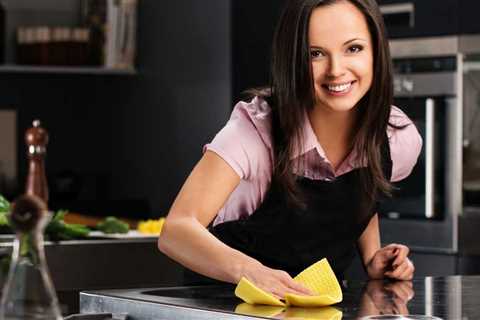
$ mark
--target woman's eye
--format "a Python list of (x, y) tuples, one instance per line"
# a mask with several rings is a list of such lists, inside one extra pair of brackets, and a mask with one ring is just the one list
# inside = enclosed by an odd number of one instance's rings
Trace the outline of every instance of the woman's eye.
[(313, 58), (317, 58), (323, 56), (323, 53), (319, 50), (311, 50), (311, 57)]
[(357, 53), (363, 50), (363, 46), (359, 45), (353, 45), (348, 48), (348, 52), (351, 53)]

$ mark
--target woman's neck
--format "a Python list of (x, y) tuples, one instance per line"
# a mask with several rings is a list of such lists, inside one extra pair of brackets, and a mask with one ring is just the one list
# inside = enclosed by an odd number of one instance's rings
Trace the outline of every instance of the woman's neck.
[(330, 161), (335, 169), (339, 166), (346, 156), (350, 153), (354, 137), (354, 132), (356, 117), (355, 109), (343, 112), (335, 112), (322, 107), (316, 106), (308, 114), (311, 125), (318, 141), (326, 153), (327, 157)]

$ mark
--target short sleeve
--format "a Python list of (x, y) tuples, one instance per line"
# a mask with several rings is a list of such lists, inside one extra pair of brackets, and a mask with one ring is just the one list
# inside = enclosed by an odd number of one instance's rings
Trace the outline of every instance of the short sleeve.
[(269, 165), (270, 153), (268, 137), (266, 134), (268, 131), (267, 125), (270, 120), (264, 113), (259, 112), (260, 99), (256, 98), (249, 103), (241, 102), (236, 105), (227, 124), (221, 129), (211, 142), (204, 147), (204, 151), (210, 151), (214, 152), (230, 165), (240, 178), (248, 180), (253, 178), (263, 170), (265, 166)]
[(404, 128), (398, 129), (389, 126), (388, 131), (387, 129), (389, 139), (390, 151), (392, 162), (392, 172), (391, 181), (394, 182), (402, 180), (409, 176), (416, 164), (422, 148), (422, 139), (415, 125), (407, 115), (397, 107), (392, 107), (390, 118), (390, 123), (396, 126), (405, 126)]

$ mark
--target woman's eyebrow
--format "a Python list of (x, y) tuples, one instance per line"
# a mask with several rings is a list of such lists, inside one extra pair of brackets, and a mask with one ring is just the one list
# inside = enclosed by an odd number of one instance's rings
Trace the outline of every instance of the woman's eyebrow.
[[(355, 38), (351, 39), (345, 42), (343, 45), (344, 46), (356, 41), (360, 41), (367, 42), (367, 40), (362, 38)], [(323, 47), (315, 45), (310, 45), (310, 48), (315, 49), (324, 49)]]
[(354, 38), (352, 39), (347, 41), (342, 45), (346, 45), (352, 42), (357, 41), (362, 41), (367, 42), (367, 40), (362, 38)]

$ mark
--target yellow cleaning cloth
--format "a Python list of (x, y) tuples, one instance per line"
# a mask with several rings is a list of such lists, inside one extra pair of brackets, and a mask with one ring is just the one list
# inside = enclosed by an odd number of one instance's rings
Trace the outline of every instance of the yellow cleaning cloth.
[(247, 303), (241, 303), (235, 308), (234, 312), (238, 314), (266, 318), (279, 317), (286, 320), (342, 320), (343, 312), (333, 307), (303, 308), (292, 307), (285, 309), (284, 307), (264, 305), (254, 305)]
[(343, 312), (333, 307), (306, 308), (291, 307), (291, 308), (286, 309), (283, 319), (294, 320), (337, 320), (341, 320), (343, 316)]
[(275, 306), (285, 306), (285, 304), (276, 298), (272, 295), (257, 287), (255, 285), (245, 278), (242, 278), (237, 286), (235, 290), (235, 295), (250, 304), (259, 304)]
[[(293, 279), (302, 284), (309, 289), (316, 295), (312, 296), (306, 296), (291, 294), (286, 294), (285, 299), (287, 305), (291, 305), (305, 307), (311, 307), (326, 306), (340, 302), (343, 298), (341, 289), (337, 279), (327, 260), (325, 258), (320, 261), (307, 268)], [(258, 288), (252, 283), (243, 277), (235, 289), (235, 295), (244, 301), (251, 304), (262, 304), (278, 306), (285, 306), (283, 302), (272, 295)]]
[(269, 318), (277, 316), (283, 312), (284, 308), (279, 306), (261, 305), (254, 305), (247, 303), (241, 303), (236, 307), (234, 312), (238, 314), (247, 315), (257, 317), (262, 317)]
[(308, 288), (315, 295), (311, 296), (306, 296), (291, 294), (286, 294), (285, 299), (288, 305), (292, 305), (304, 307), (315, 306), (326, 306), (341, 302), (343, 297), (341, 288), (336, 277), (327, 260), (325, 258), (314, 264), (303, 271), (293, 279)]

